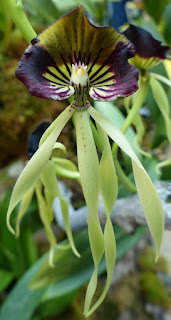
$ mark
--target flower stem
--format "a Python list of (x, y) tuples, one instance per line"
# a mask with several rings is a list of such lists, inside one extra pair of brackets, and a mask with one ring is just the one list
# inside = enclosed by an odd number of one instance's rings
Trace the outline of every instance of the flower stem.
[(169, 79), (171, 80), (171, 61), (169, 60), (165, 60), (164, 63), (165, 68)]
[[(149, 85), (149, 81), (146, 77), (146, 79), (144, 79), (141, 77), (139, 81), (139, 90), (138, 90), (136, 98), (130, 111), (128, 114), (126, 119), (121, 129), (122, 132), (125, 133), (133, 121), (144, 101), (148, 92)], [(119, 181), (129, 190), (134, 193), (136, 192), (136, 188), (134, 184), (134, 183), (131, 182), (124, 172), (117, 158), (118, 145), (115, 143), (113, 143), (112, 150), (113, 157)]]
[(90, 124), (93, 135), (94, 140), (96, 145), (101, 152), (102, 152), (103, 148), (103, 145), (99, 135), (96, 128), (91, 119), (90, 120)]
[(119, 182), (128, 190), (132, 193), (136, 193), (137, 191), (135, 184), (126, 176), (124, 171), (123, 170), (116, 156), (117, 155), (113, 155), (113, 159), (115, 166), (116, 171), (118, 178)]
[[(130, 111), (127, 116), (125, 121), (121, 129), (121, 130), (124, 134), (132, 123), (135, 117), (143, 103), (145, 99), (148, 92), (149, 84), (149, 83), (148, 79), (143, 80), (145, 79), (140, 78), (139, 83), (139, 90), (138, 90), (136, 98)], [(113, 154), (117, 152), (118, 146), (115, 144), (113, 144), (112, 149)]]
[(20, 31), (27, 42), (30, 43), (31, 40), (36, 37), (36, 34), (30, 23), (25, 14), (24, 11), (22, 3), (22, 0), (6, 0), (6, 5), (9, 13), (12, 19)]

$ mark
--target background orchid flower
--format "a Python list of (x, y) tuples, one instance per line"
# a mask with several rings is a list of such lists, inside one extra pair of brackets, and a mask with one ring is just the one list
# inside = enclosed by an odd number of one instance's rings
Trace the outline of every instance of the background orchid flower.
[(167, 59), (167, 54), (169, 50), (169, 47), (161, 44), (161, 41), (156, 40), (150, 33), (144, 29), (131, 24), (130, 24), (128, 28), (123, 32), (126, 37), (135, 45), (136, 51), (135, 56), (129, 62), (136, 66), (140, 71), (144, 71), (154, 66), (164, 60)]
[[(150, 179), (130, 145), (120, 130), (108, 119), (92, 107), (88, 101), (89, 97), (99, 101), (112, 101), (119, 97), (126, 97), (134, 93), (138, 87), (138, 73), (135, 67), (127, 62), (135, 53), (133, 44), (122, 34), (109, 27), (96, 27), (89, 22), (81, 5), (67, 15), (59, 19), (44, 31), (32, 40), (32, 44), (27, 47), (16, 71), (16, 75), (27, 87), (30, 94), (43, 98), (50, 98), (56, 100), (67, 99), (73, 95), (73, 101), (53, 122), (44, 133), (39, 144), (39, 148), (30, 160), (17, 181), (13, 191), (7, 216), (9, 226), (9, 221), (12, 210), (37, 184), (40, 178), (51, 194), (53, 193), (55, 181), (53, 176), (53, 184), (51, 178), (51, 172), (49, 166), (49, 159), (58, 136), (65, 125), (72, 116), (76, 129), (78, 164), (81, 183), (85, 199), (89, 210), (88, 227), (90, 245), (94, 262), (94, 271), (87, 289), (84, 312), (87, 317), (101, 304), (111, 283), (116, 253), (115, 237), (110, 217), (111, 211), (117, 197), (118, 183), (108, 136), (131, 158), (137, 190), (156, 246), (156, 259), (158, 258), (161, 244), (164, 223), (161, 202)], [(96, 303), (91, 307), (92, 299), (96, 290), (99, 265), (103, 255), (105, 255), (107, 274), (107, 279), (104, 289)], [(101, 193), (106, 211), (106, 223), (103, 233), (98, 216), (98, 203), (99, 193)], [(102, 155), (99, 163), (97, 151), (90, 123), (90, 116), (95, 120), (97, 134), (101, 141)], [(37, 196), (41, 197), (38, 189)]]
[[(155, 100), (164, 118), (165, 122), (167, 136), (170, 143), (171, 143), (171, 117), (169, 101), (165, 92), (158, 80), (162, 81), (169, 86), (171, 86), (171, 80), (167, 79), (167, 78), (155, 73), (148, 72), (148, 69), (167, 59), (167, 55), (170, 50), (168, 46), (161, 44), (161, 41), (156, 40), (149, 32), (144, 29), (130, 24), (130, 26), (124, 31), (124, 35), (135, 45), (136, 52), (134, 57), (128, 61), (140, 70), (140, 91), (139, 95), (141, 95), (140, 100), (140, 105), (136, 102), (137, 111), (141, 106), (145, 99), (150, 85)], [(140, 124), (140, 120), (137, 116), (138, 122), (138, 127)]]

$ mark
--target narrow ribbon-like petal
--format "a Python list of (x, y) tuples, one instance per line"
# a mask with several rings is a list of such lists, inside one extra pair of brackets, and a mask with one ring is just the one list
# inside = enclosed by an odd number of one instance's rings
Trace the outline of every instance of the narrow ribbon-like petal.
[(75, 110), (68, 106), (60, 115), (51, 125), (48, 129), (49, 135), (48, 137), (45, 132), (42, 138), (46, 135), (46, 139), (44, 142), (30, 160), (19, 177), (14, 187), (11, 198), (7, 214), (7, 223), (9, 230), (13, 233), (15, 233), (13, 229), (10, 224), (10, 216), (12, 212), (15, 207), (35, 185), (39, 178), (42, 172), (46, 166), (50, 157), (55, 142), (64, 126), (71, 117)]
[(78, 164), (82, 186), (84, 195), (89, 212), (88, 223), (88, 228), (90, 245), (94, 262), (95, 269), (88, 285), (85, 301), (84, 312), (86, 315), (89, 310), (91, 303), (93, 297), (97, 286), (98, 268), (104, 252), (104, 239), (101, 227), (99, 220), (98, 211), (99, 182), (99, 164), (95, 145), (89, 121), (89, 115), (86, 109), (85, 111), (76, 111), (74, 115), (74, 119), (76, 128), (77, 146), (78, 160)]
[(124, 152), (131, 158), (134, 172), (134, 176), (139, 196), (147, 221), (150, 230), (156, 247), (156, 260), (158, 259), (162, 240), (164, 225), (164, 217), (162, 205), (159, 197), (154, 187), (150, 178), (137, 157), (132, 148), (122, 133), (112, 122), (102, 115), (96, 111), (93, 107), (89, 107), (88, 112), (93, 118), (103, 129), (109, 136), (109, 137), (113, 139)]
[(71, 230), (69, 220), (69, 206), (67, 201), (65, 200), (60, 191), (58, 183), (56, 178), (55, 165), (53, 161), (49, 161), (41, 176), (42, 183), (49, 192), (60, 199), (61, 209), (62, 212), (65, 225), (65, 227), (70, 244), (73, 251), (79, 258), (80, 256), (78, 252), (75, 247)]

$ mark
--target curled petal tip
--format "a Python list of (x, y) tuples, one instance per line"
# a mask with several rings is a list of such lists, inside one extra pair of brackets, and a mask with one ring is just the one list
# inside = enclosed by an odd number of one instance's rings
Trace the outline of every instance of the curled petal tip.
[(140, 69), (147, 69), (155, 65), (161, 61), (167, 59), (167, 54), (170, 49), (168, 48), (170, 47), (161, 44), (161, 41), (156, 40), (150, 33), (144, 29), (130, 24), (130, 26), (125, 30), (123, 34), (134, 44), (136, 51), (135, 58), (132, 59), (131, 63), (132, 63), (137, 67)]

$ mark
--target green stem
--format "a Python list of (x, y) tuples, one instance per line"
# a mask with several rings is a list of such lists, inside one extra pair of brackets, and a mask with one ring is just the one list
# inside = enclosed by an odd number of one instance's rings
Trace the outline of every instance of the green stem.
[[(128, 114), (126, 119), (121, 129), (122, 132), (125, 133), (133, 121), (144, 101), (148, 92), (149, 84), (149, 82), (147, 78), (146, 79), (140, 78), (139, 83), (139, 89), (134, 103), (133, 104), (132, 108)], [(117, 158), (118, 145), (115, 143), (113, 143), (112, 150), (113, 157), (117, 174), (119, 180), (121, 184), (125, 186), (128, 190), (134, 193), (136, 193), (136, 188), (134, 184), (129, 179), (124, 172)]]
[[(136, 98), (130, 111), (127, 116), (125, 121), (121, 129), (121, 130), (124, 134), (132, 123), (135, 117), (143, 103), (145, 99), (148, 92), (149, 84), (149, 83), (148, 79), (143, 80), (145, 79), (140, 78), (139, 83), (139, 90), (138, 90)], [(118, 145), (114, 143), (112, 147), (112, 153), (115, 154), (116, 154), (118, 149)]]
[(96, 145), (101, 152), (102, 152), (103, 148), (103, 145), (99, 135), (95, 126), (91, 119), (90, 120), (90, 124), (93, 135), (94, 140)]
[(30, 23), (27, 18), (24, 12), (23, 6), (22, 4), (22, 0), (6, 0), (6, 5), (9, 13), (12, 19), (18, 28), (21, 32), (23, 36), (28, 43), (30, 43), (32, 39), (36, 37), (36, 34)]
[(116, 171), (118, 178), (119, 182), (128, 190), (132, 193), (136, 193), (137, 191), (135, 184), (131, 181), (130, 180), (125, 174), (116, 156), (117, 155), (113, 155), (113, 159), (115, 166)]

